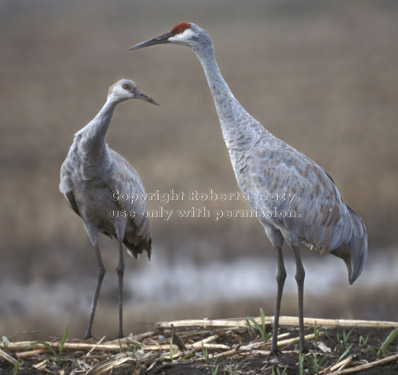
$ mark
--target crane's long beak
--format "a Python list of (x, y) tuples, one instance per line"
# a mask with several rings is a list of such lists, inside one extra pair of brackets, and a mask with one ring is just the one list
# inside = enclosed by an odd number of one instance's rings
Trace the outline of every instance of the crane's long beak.
[(134, 96), (136, 99), (140, 99), (146, 101), (155, 105), (159, 106), (159, 104), (151, 97), (144, 92), (137, 88), (134, 91)]
[(168, 32), (164, 34), (150, 40), (140, 43), (137, 44), (129, 48), (129, 50), (133, 50), (141, 48), (146, 47), (153, 45), (160, 44), (168, 43), (169, 42), (168, 39), (172, 36), (171, 32)]

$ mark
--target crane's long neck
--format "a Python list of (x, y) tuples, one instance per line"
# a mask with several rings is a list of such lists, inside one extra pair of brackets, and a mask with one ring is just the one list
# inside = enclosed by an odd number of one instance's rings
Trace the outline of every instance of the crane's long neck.
[(200, 61), (204, 70), (214, 101), (220, 121), (224, 138), (228, 149), (238, 148), (249, 141), (253, 141), (258, 137), (258, 133), (264, 129), (241, 105), (232, 93), (228, 85), (224, 79), (220, 71), (214, 55), (214, 49), (209, 39), (204, 48), (193, 48)]
[(87, 160), (99, 160), (107, 155), (107, 148), (105, 139), (116, 104), (115, 102), (108, 100), (92, 121), (76, 134), (81, 136), (79, 143), (79, 149)]

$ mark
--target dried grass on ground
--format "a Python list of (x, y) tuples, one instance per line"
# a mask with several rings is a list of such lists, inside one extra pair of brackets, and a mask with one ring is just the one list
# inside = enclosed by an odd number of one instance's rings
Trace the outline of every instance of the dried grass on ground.
[(192, 320), (157, 323), (154, 331), (130, 336), (121, 340), (107, 341), (103, 338), (97, 341), (66, 340), (66, 334), (62, 340), (52, 340), (45, 342), (26, 341), (22, 342), (4, 342), (0, 354), (0, 374), (85, 374), (89, 375), (112, 374), (131, 374), (135, 375), (154, 374), (215, 375), (228, 374), (300, 374), (300, 369), (307, 374), (331, 374), (335, 375), (355, 373), (374, 375), (383, 373), (383, 375), (396, 374), (398, 370), (398, 323), (390, 322), (305, 319), (306, 337), (309, 349), (308, 353), (301, 355), (297, 349), (298, 333), (298, 318), (282, 317), (279, 341), (282, 352), (277, 358), (269, 354), (270, 345), (269, 334), (273, 318), (258, 318), (215, 320)]

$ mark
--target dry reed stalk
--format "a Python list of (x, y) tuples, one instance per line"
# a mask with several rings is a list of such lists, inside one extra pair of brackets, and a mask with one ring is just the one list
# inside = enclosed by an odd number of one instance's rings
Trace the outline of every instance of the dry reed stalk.
[[(208, 328), (229, 327), (235, 329), (240, 329), (247, 328), (247, 322), (245, 318), (237, 318), (235, 319), (220, 319), (212, 320), (202, 319), (182, 320), (170, 322), (159, 322), (154, 325), (160, 329), (171, 328), (171, 326), (182, 328), (186, 328), (194, 326)], [(330, 328), (339, 327), (387, 328), (398, 328), (398, 322), (386, 321), (358, 320), (330, 319), (304, 318), (304, 324), (307, 326), (326, 326)], [(280, 326), (286, 325), (287, 326), (298, 326), (299, 322), (298, 317), (281, 316), (279, 322)], [(265, 324), (273, 324), (274, 317), (265, 317)], [(261, 317), (252, 318), (259, 324), (261, 324)]]
[(371, 368), (394, 361), (394, 360), (398, 360), (398, 354), (395, 354), (388, 357), (383, 358), (369, 363), (346, 369), (342, 370), (339, 370), (335, 372), (329, 373), (329, 375), (341, 375), (353, 373), (357, 372)]

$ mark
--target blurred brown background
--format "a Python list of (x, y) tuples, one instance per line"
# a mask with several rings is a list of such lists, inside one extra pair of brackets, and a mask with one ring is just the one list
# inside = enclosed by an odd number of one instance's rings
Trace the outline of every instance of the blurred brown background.
[[(143, 102), (132, 101), (118, 106), (108, 136), (108, 144), (132, 163), (139, 173), (148, 193), (156, 190), (233, 192), (238, 190), (207, 83), (198, 60), (191, 50), (177, 46), (159, 46), (129, 53), (129, 46), (164, 33), (181, 21), (192, 21), (210, 31), (220, 68), (236, 97), (266, 128), (313, 159), (332, 175), (345, 200), (361, 214), (368, 228), (370, 253), (367, 267), (357, 284), (349, 288), (344, 264), (335, 257), (312, 254), (304, 258), (307, 273), (305, 315), (336, 318), (397, 319), (398, 247), (397, 229), (398, 49), (398, 2), (394, 0), (322, 1), (251, 0), (247, 1), (103, 1), (3, 0), (0, 4), (0, 128), (0, 192), (0, 334), (11, 337), (26, 329), (33, 336), (61, 335), (68, 324), (71, 337), (83, 335), (95, 282), (95, 255), (79, 218), (71, 211), (58, 190), (59, 169), (76, 132), (93, 118), (105, 101), (108, 86), (122, 77), (131, 78), (162, 105), (158, 108)], [(260, 305), (269, 315), (274, 312), (276, 257), (257, 219), (179, 219), (174, 216), (168, 221), (153, 218), (153, 261), (126, 259), (125, 332), (149, 329), (154, 321), (169, 319), (258, 315)], [(94, 334), (116, 334), (117, 312), (116, 243), (101, 237), (101, 248), (107, 271), (97, 311)], [(247, 209), (245, 201), (190, 202), (186, 200), (163, 205), (168, 209), (206, 206), (208, 210)], [(289, 277), (281, 314), (297, 314), (292, 251), (285, 247)], [(148, 208), (157, 209), (161, 202), (151, 201)]]

